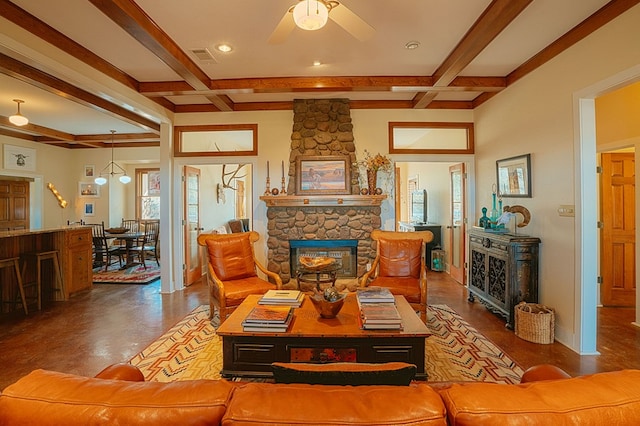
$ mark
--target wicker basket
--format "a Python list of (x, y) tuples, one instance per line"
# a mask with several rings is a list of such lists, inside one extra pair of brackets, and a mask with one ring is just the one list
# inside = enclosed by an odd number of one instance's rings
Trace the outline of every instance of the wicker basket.
[(555, 317), (554, 310), (543, 305), (523, 302), (515, 306), (515, 334), (524, 340), (541, 344), (550, 344), (554, 342), (554, 333)]

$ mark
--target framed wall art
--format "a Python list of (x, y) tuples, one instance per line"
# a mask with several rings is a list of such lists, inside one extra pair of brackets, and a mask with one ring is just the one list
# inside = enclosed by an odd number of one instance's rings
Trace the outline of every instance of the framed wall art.
[(95, 166), (93, 165), (85, 165), (84, 168), (84, 177), (91, 178), (95, 177)]
[(296, 158), (296, 195), (327, 195), (350, 194), (351, 188), (350, 158), (347, 156), (300, 156)]
[(496, 161), (497, 185), (498, 194), (503, 197), (522, 198), (531, 198), (531, 173), (530, 154), (512, 157)]
[(94, 183), (88, 182), (79, 182), (79, 196), (83, 197), (100, 198), (100, 186)]
[(87, 216), (94, 216), (95, 212), (95, 207), (94, 203), (85, 203), (84, 206), (84, 215)]
[(36, 170), (36, 149), (4, 144), (3, 149), (4, 168), (7, 169), (28, 171), (32, 172)]

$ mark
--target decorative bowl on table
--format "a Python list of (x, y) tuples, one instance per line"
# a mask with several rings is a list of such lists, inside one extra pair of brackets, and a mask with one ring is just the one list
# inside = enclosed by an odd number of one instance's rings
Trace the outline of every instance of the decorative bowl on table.
[(321, 270), (331, 266), (335, 264), (336, 260), (335, 258), (329, 257), (317, 256), (319, 257), (304, 256), (300, 256), (299, 259), (300, 264), (304, 266), (307, 270)]
[(128, 228), (118, 227), (117, 228), (113, 228), (105, 229), (106, 232), (110, 234), (123, 234), (129, 231), (129, 229)]
[(316, 310), (322, 318), (335, 318), (343, 307), (346, 294), (339, 293), (334, 287), (330, 287), (323, 292), (316, 291), (314, 294), (309, 296)]

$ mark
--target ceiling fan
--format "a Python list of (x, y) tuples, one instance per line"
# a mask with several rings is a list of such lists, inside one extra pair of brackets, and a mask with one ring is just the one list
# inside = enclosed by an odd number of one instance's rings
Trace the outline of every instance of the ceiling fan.
[(316, 30), (322, 28), (329, 17), (335, 22), (357, 39), (363, 41), (370, 39), (375, 33), (375, 29), (368, 24), (343, 4), (334, 0), (298, 0), (298, 3), (292, 6), (287, 10), (268, 40), (269, 44), (278, 44), (284, 42), (296, 26), (305, 30)]

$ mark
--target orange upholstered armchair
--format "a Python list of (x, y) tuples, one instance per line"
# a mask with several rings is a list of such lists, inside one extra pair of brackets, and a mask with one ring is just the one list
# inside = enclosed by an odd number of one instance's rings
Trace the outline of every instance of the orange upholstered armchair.
[[(210, 311), (210, 317), (213, 318), (215, 306), (219, 309), (220, 323), (250, 294), (263, 294), (270, 289), (281, 289), (282, 281), (278, 275), (268, 270), (255, 259), (253, 247), (253, 243), (259, 239), (259, 234), (254, 231), (234, 234), (202, 234), (198, 236), (198, 244), (207, 248), (208, 270), (207, 274), (209, 289)], [(275, 283), (266, 281), (258, 276), (257, 268)]]
[(430, 231), (400, 232), (374, 230), (371, 234), (372, 239), (377, 242), (377, 253), (371, 268), (362, 278), (360, 283), (360, 287), (373, 286), (387, 287), (395, 295), (402, 295), (416, 311), (420, 311), (421, 320), (426, 323), (427, 291), (427, 284), (425, 258), (425, 245), (433, 240), (433, 235)]

